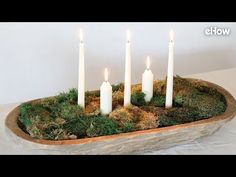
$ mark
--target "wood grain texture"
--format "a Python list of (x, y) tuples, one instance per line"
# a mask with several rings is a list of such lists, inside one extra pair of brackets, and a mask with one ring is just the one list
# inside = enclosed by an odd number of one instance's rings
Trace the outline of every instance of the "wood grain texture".
[(71, 152), (79, 154), (133, 154), (141, 152), (148, 151), (157, 150), (185, 143), (189, 141), (192, 141), (203, 136), (210, 135), (216, 131), (228, 121), (232, 119), (236, 114), (236, 102), (232, 95), (227, 91), (223, 88), (215, 84), (206, 81), (198, 80), (198, 81), (207, 83), (211, 87), (215, 88), (221, 93), (225, 96), (227, 103), (227, 109), (223, 114), (207, 119), (184, 124), (160, 128), (139, 131), (98, 137), (73, 140), (61, 140), (57, 141), (47, 140), (35, 139), (31, 137), (20, 129), (17, 124), (17, 119), (19, 112), (19, 106), (10, 112), (7, 117), (5, 123), (9, 130), (8, 133), (15, 138), (19, 142), (22, 138), (33, 143), (39, 143), (47, 147), (58, 149), (58, 148), (65, 152)]

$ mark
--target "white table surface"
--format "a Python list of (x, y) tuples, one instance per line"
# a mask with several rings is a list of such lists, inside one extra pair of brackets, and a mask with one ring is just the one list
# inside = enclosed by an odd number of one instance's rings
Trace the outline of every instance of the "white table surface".
[[(180, 145), (167, 149), (160, 150), (151, 152), (145, 152), (142, 154), (236, 154), (236, 117), (229, 122), (212, 135), (198, 139), (188, 144)], [(42, 145), (34, 143), (29, 142), (24, 140), (18, 140), (16, 141), (14, 136), (10, 135), (5, 126), (5, 119), (7, 115), (12, 109), (21, 103), (13, 103), (15, 104), (0, 105), (0, 154), (72, 154), (77, 151), (64, 151), (58, 148), (46, 145)], [(236, 68), (230, 68), (232, 69), (221, 70), (203, 73), (185, 76), (185, 77), (189, 77), (201, 79), (211, 82), (215, 83), (223, 87), (227, 90), (236, 98)]]

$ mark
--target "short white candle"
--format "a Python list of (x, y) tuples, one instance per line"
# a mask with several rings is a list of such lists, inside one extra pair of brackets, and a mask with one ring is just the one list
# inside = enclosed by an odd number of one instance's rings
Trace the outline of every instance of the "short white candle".
[(84, 61), (84, 47), (83, 34), (82, 29), (80, 29), (79, 34), (80, 39), (79, 52), (79, 65), (78, 82), (78, 105), (79, 105), (84, 108), (85, 106), (85, 78)]
[(173, 81), (174, 59), (174, 43), (173, 38), (174, 40), (174, 34), (173, 30), (170, 30), (170, 36), (169, 47), (168, 64), (167, 82), (166, 93), (166, 99), (165, 106), (166, 108), (170, 108), (172, 107), (173, 93)]
[(130, 105), (131, 99), (131, 46), (130, 39), (131, 37), (130, 32), (131, 31), (127, 30), (127, 38), (126, 47), (125, 64), (125, 75), (124, 92), (124, 106), (126, 106)]
[(147, 60), (147, 64), (146, 62), (147, 67), (143, 74), (142, 75), (142, 92), (145, 93), (145, 101), (148, 102), (152, 99), (153, 95), (153, 74), (151, 70), (150, 69), (150, 58), (148, 55)]
[(102, 84), (100, 88), (100, 110), (103, 115), (109, 114), (112, 110), (112, 87), (108, 81), (108, 72), (107, 67), (104, 72), (105, 78), (105, 80)]

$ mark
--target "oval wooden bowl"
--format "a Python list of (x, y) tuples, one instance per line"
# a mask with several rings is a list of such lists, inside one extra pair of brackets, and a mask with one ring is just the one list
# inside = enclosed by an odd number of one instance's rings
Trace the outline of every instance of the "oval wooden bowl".
[(69, 148), (69, 146), (76, 146), (76, 153), (81, 154), (128, 154), (161, 149), (166, 148), (191, 141), (198, 138), (211, 134), (217, 130), (223, 125), (230, 120), (235, 117), (236, 113), (236, 102), (233, 96), (227, 91), (223, 88), (215, 84), (206, 81), (194, 79), (194, 80), (207, 83), (209, 87), (215, 88), (221, 93), (225, 96), (227, 103), (227, 108), (225, 112), (221, 115), (206, 119), (178, 125), (146, 130), (117, 134), (113, 135), (88, 138), (72, 140), (60, 140), (56, 141), (39, 139), (35, 139), (31, 137), (23, 131), (19, 127), (17, 123), (17, 119), (19, 112), (19, 106), (10, 112), (7, 117), (5, 123), (8, 128), (17, 136), (31, 142), (43, 144), (48, 145), (66, 145), (62, 148)]

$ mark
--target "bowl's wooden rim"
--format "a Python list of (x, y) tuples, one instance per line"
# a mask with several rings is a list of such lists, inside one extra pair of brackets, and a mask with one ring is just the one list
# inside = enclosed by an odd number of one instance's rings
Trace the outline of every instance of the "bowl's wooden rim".
[[(227, 118), (227, 121), (231, 120), (236, 114), (236, 101), (232, 95), (226, 90), (222, 87), (213, 83), (210, 82), (197, 79), (188, 78), (188, 79), (201, 82), (204, 82), (208, 84), (208, 86), (215, 88), (226, 97), (227, 105), (226, 111), (222, 114), (221, 115), (206, 119), (192, 122), (188, 123), (171, 126), (165, 127), (146, 130), (137, 131), (133, 132), (117, 134), (105, 136), (96, 137), (79, 139), (71, 140), (57, 140), (55, 141), (51, 140), (35, 139), (31, 137), (20, 128), (19, 127), (17, 123), (17, 119), (19, 112), (19, 106), (13, 109), (8, 115), (5, 122), (6, 126), (17, 136), (29, 141), (36, 143), (44, 144), (49, 145), (63, 145), (82, 144), (94, 142), (110, 140), (122, 138), (131, 138), (137, 136), (148, 134), (154, 134), (163, 132), (168, 131), (175, 131), (178, 129), (186, 128), (203, 124), (207, 124), (216, 122), (217, 121), (226, 120)], [(33, 101), (29, 101), (29, 102), (33, 102), (37, 100), (31, 100)]]

